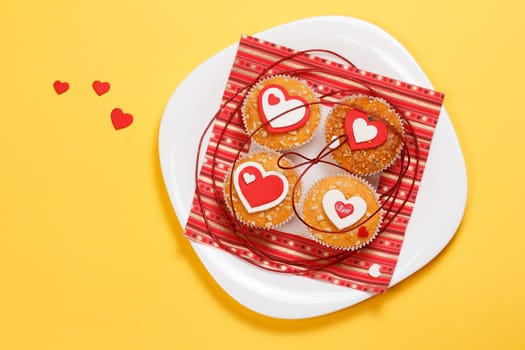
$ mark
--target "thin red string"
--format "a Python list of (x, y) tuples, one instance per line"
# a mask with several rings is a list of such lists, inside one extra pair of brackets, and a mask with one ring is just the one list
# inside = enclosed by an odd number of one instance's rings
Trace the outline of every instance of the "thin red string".
[[(287, 259), (272, 253), (263, 243), (257, 243), (257, 238), (253, 234), (254, 229), (243, 225), (238, 219), (233, 205), (231, 205), (233, 215), (227, 210), (221, 190), (217, 190), (219, 181), (215, 169), (215, 162), (218, 150), (223, 141), (226, 131), (234, 118), (240, 115), (241, 102), (238, 102), (219, 133), (217, 145), (213, 150), (211, 157), (212, 164), (211, 169), (212, 190), (216, 199), (229, 223), (232, 232), (248, 250), (259, 256), (277, 263), (289, 265), (294, 268), (283, 271), (270, 266), (258, 265), (265, 269), (287, 273), (297, 273), (318, 270), (339, 263), (352, 256), (357, 251), (344, 251), (333, 249), (332, 254), (324, 257), (301, 259), (297, 258)], [(406, 140), (397, 130), (386, 123), (402, 140), (402, 147), (399, 164), (399, 170), (396, 181), (392, 187), (383, 193), (380, 199), (381, 205), (367, 220), (383, 211), (384, 215), (380, 232), (384, 231), (402, 210), (413, 192), (419, 167), (419, 147), (415, 133), (409, 121), (401, 113), (397, 113), (406, 125), (405, 136), (413, 140), (415, 151), (414, 157), (415, 161), (414, 175), (410, 179), (410, 188), (400, 206), (394, 212), (392, 209), (395, 201), (398, 197), (401, 183), (406, 176), (412, 157), (409, 151)], [(326, 164), (337, 167), (343, 171), (350, 173), (348, 169), (324, 159), (329, 154), (338, 148), (332, 147), (335, 139), (319, 152), (317, 156), (311, 159), (297, 152), (285, 152), (279, 157), (279, 166), (284, 169), (305, 166), (292, 190), (292, 201), (293, 209), (298, 219), (306, 225), (320, 231), (324, 231), (311, 226), (299, 215), (295, 203), (295, 195), (297, 185), (310, 169), (318, 163)], [(326, 53), (336, 57), (353, 67), (355, 67), (349, 60), (330, 50), (313, 49), (295, 52), (276, 61), (269, 66), (250, 83), (236, 91), (230, 98), (226, 99), (207, 125), (200, 138), (197, 153), (200, 156), (205, 137), (214, 122), (228, 104), (238, 98), (244, 98), (245, 94), (263, 78), (273, 74), (267, 74), (279, 64), (300, 55), (317, 52)], [(378, 93), (372, 88), (354, 79), (346, 78), (361, 85), (364, 89), (346, 89), (333, 91), (320, 97), (320, 102), (311, 103), (296, 107), (291, 110), (314, 104), (345, 104), (338, 102), (325, 100), (326, 97), (354, 94), (363, 90), (369, 95), (383, 98), (398, 112), (394, 105), (384, 96)], [(210, 235), (220, 248), (228, 251), (228, 244), (237, 243), (223, 238), (216, 235), (203, 208), (203, 202), (201, 196), (201, 190), (198, 185), (199, 159), (197, 159), (195, 168), (196, 196), (203, 219)], [(333, 71), (321, 68), (305, 68), (281, 71), (277, 74), (296, 76), (305, 74), (320, 73), (335, 75)], [(249, 135), (247, 142), (241, 143), (231, 168), (233, 169), (242, 152), (247, 151), (251, 138), (273, 120), (289, 112), (285, 111), (265, 123)], [(283, 157), (292, 154), (300, 157), (306, 161), (291, 167), (284, 167), (280, 162)], [(229, 182), (229, 200), (232, 204), (232, 181)], [(337, 138), (340, 147), (347, 138), (343, 135)], [(273, 229), (271, 234), (278, 235), (288, 235)], [(239, 256), (247, 261), (252, 262), (250, 258), (243, 256)], [(326, 250), (326, 248), (313, 241), (311, 242)], [(348, 232), (348, 229), (340, 232)]]

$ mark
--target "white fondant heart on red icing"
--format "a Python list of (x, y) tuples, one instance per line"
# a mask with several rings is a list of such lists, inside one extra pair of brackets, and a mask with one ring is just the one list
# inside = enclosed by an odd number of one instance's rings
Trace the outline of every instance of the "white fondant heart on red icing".
[(266, 171), (258, 162), (247, 162), (242, 164), (234, 171), (233, 178), (235, 189), (243, 205), (249, 213), (253, 213), (269, 209), (281, 203), (287, 195), (289, 187), (288, 181), (284, 175), (276, 171)]
[(275, 84), (271, 84), (264, 87), (260, 92), (258, 96), (258, 108), (262, 120), (266, 125), (266, 129), (271, 133), (286, 133), (297, 129), (305, 125), (310, 115), (310, 109), (306, 101), (303, 97), (295, 95), (289, 95), (286, 89), (279, 85)]
[(325, 214), (334, 225), (340, 230), (350, 226), (359, 221), (365, 214), (367, 209), (367, 205), (365, 201), (362, 197), (356, 195), (346, 199), (344, 194), (341, 191), (333, 189), (326, 192), (323, 197), (322, 203)]
[(367, 124), (366, 120), (362, 118), (359, 118), (354, 120), (352, 127), (354, 138), (356, 143), (360, 143), (370, 141), (374, 139), (378, 133), (378, 128), (373, 125)]
[(374, 148), (380, 146), (386, 141), (387, 135), (387, 128), (385, 124), (380, 121), (370, 120), (374, 118), (361, 110), (353, 109), (346, 114), (344, 122), (345, 130), (348, 137), (347, 141), (352, 151), (353, 150), (358, 150)]
[(255, 175), (247, 172), (243, 174), (243, 179), (246, 184), (251, 184), (256, 179)]

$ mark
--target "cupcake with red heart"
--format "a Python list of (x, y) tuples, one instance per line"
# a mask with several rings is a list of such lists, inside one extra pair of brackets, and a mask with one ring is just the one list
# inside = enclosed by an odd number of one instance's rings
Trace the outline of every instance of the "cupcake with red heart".
[(369, 244), (376, 236), (381, 226), (382, 216), (377, 194), (369, 183), (357, 177), (346, 174), (341, 174), (324, 178), (313, 185), (305, 196), (302, 207), (302, 219), (308, 230), (315, 240), (326, 246), (344, 250), (354, 250)]
[(318, 97), (305, 81), (285, 75), (275, 75), (262, 80), (249, 90), (243, 102), (242, 111), (244, 125), (247, 132), (255, 143), (268, 150), (275, 150), (279, 151), (288, 150), (302, 146), (311, 140), (320, 124), (321, 115)]
[[(224, 195), (227, 207), (238, 220), (250, 226), (260, 228), (276, 228), (289, 221), (294, 213), (292, 202), (292, 192), (299, 176), (294, 169), (290, 169), (294, 164), (283, 156), (279, 161), (280, 155), (275, 152), (260, 151), (252, 153), (237, 161), (230, 171), (224, 185)], [(300, 183), (295, 188), (295, 200), (297, 205), (300, 198), (301, 192)]]
[(325, 128), (326, 143), (331, 143), (335, 137), (346, 136), (346, 142), (331, 153), (336, 162), (352, 173), (360, 175), (372, 175), (390, 167), (399, 156), (403, 146), (404, 138), (404, 131), (402, 121), (393, 107), (382, 98), (360, 94), (348, 97), (336, 104), (327, 117)]

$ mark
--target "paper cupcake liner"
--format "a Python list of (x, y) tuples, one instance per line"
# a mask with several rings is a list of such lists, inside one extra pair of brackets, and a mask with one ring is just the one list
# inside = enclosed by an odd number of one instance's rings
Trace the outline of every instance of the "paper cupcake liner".
[[(233, 217), (236, 220), (251, 228), (262, 229), (267, 230), (276, 229), (291, 221), (290, 220), (294, 217), (295, 213), (293, 209), (293, 203), (289, 203), (292, 208), (290, 215), (280, 222), (269, 226), (259, 226), (250, 221), (245, 220), (240, 216), (238, 211), (234, 212), (232, 203), (230, 203), (230, 197), (231, 196), (227, 195), (226, 186), (228, 186), (232, 180), (232, 175), (234, 170), (234, 166), (232, 165), (225, 179), (224, 183), (223, 192), (223, 196), (226, 206)], [(255, 154), (271, 154), (277, 157), (281, 157), (281, 154), (275, 151), (269, 150), (271, 151), (257, 151), (251, 152), (241, 157), (237, 160), (236, 165), (240, 164), (244, 160)], [(272, 208), (258, 212), (250, 214), (251, 215), (265, 215), (270, 215), (263, 213), (276, 207), (272, 207)], [(293, 165), (294, 163), (287, 157), (281, 158)], [(289, 184), (289, 191), (293, 190), (295, 184)], [(232, 183), (231, 187), (232, 191), (236, 191), (235, 187)], [(276, 170), (280, 169), (277, 165)], [(292, 169), (293, 171), (298, 172), (296, 170)]]
[[(362, 248), (368, 245), (376, 238), (382, 226), (383, 220), (383, 209), (381, 208), (375, 215), (379, 215), (379, 221), (374, 231), (366, 241), (361, 242), (357, 245), (347, 247), (331, 245), (316, 237), (311, 228), (303, 223), (306, 232), (310, 238), (321, 245), (326, 247), (343, 251), (354, 251)], [(360, 182), (370, 190), (379, 207), (381, 206), (378, 193), (368, 181), (354, 174), (344, 173), (339, 173), (337, 174), (323, 177), (314, 182), (304, 193), (301, 200), (300, 207), (298, 208), (298, 212), (304, 220), (304, 211), (305, 209), (304, 204), (308, 195), (313, 188), (321, 182), (327, 179), (341, 176), (351, 178)], [(339, 233), (335, 232), (332, 234), (338, 234), (343, 235), (347, 233), (341, 232)], [(350, 231), (357, 230), (359, 226)]]
[[(359, 98), (363, 98), (363, 97), (371, 99), (376, 100), (388, 106), (389, 110), (392, 111), (394, 115), (397, 119), (401, 127), (401, 137), (403, 141), (398, 147), (389, 163), (375, 171), (364, 173), (358, 173), (351, 170), (353, 169), (346, 169), (351, 173), (360, 176), (370, 176), (378, 174), (391, 167), (400, 157), (403, 146), (403, 143), (405, 139), (405, 134), (404, 121), (390, 103), (383, 98), (359, 93), (347, 96), (339, 101), (337, 103), (348, 103), (348, 101)], [(344, 165), (337, 161), (333, 155), (333, 153), (329, 154), (333, 160), (339, 165), (344, 166)], [(338, 105), (335, 105), (330, 111), (327, 115), (327, 121), (330, 116), (333, 110)], [(324, 131), (325, 141), (327, 135), (326, 122), (324, 127)]]
[[(248, 129), (247, 124), (248, 115), (246, 112), (246, 105), (248, 100), (256, 90), (260, 90), (264, 87), (264, 83), (269, 80), (277, 77), (294, 80), (299, 83), (304, 85), (316, 98), (315, 102), (319, 103), (318, 94), (312, 89), (307, 81), (296, 77), (284, 74), (274, 74), (276, 75), (267, 76), (261, 79), (248, 90), (242, 102), (241, 111), (243, 122), (243, 126), (247, 134), (250, 135), (254, 132)], [(319, 106), (319, 120), (316, 126), (311, 130), (310, 137), (304, 141), (287, 147), (286, 146), (280, 147), (273, 147), (259, 143), (254, 137), (251, 137), (251, 141), (262, 149), (269, 151), (289, 151), (303, 146), (309, 143), (314, 137), (322, 123), (320, 104)], [(262, 126), (254, 135), (264, 132), (269, 132)], [(289, 133), (283, 133), (283, 135), (289, 135)]]

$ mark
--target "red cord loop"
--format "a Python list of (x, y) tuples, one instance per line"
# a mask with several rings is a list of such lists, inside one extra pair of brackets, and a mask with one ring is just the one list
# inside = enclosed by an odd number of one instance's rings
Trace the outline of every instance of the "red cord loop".
[[(356, 252), (350, 251), (333, 250), (329, 256), (287, 259), (273, 253), (264, 243), (257, 239), (253, 228), (243, 225), (236, 217), (236, 213), (231, 213), (226, 206), (222, 185), (224, 178), (218, 175), (215, 165), (218, 160), (219, 145), (211, 151), (211, 189), (216, 201), (220, 205), (223, 215), (227, 220), (225, 224), (246, 249), (261, 258), (283, 264), (287, 264), (290, 268), (283, 270), (260, 264), (261, 268), (284, 273), (296, 273), (319, 270), (346, 260)], [(380, 208), (369, 217), (376, 215), (381, 209), (384, 213), (383, 222), (380, 232), (384, 231), (402, 211), (414, 190), (419, 169), (419, 146), (415, 132), (410, 123), (402, 114), (398, 113), (405, 125), (405, 138), (401, 137), (402, 141), (402, 148), (398, 163), (397, 179), (391, 187), (384, 191), (380, 198)], [(324, 158), (343, 145), (347, 140), (347, 135), (340, 135), (323, 147), (315, 157), (310, 158), (293, 151), (281, 153), (277, 165), (283, 169), (293, 169), (306, 166), (299, 176), (298, 183), (313, 165), (321, 163), (337, 167), (346, 172), (350, 172), (343, 167)], [(216, 120), (224, 111), (227, 105), (233, 102), (241, 97), (262, 79), (270, 74), (275, 67), (284, 62), (300, 55), (318, 52), (329, 54), (343, 61), (350, 66), (355, 67), (350, 61), (335, 52), (328, 50), (312, 49), (293, 53), (272, 63), (249, 84), (240, 88), (229, 98), (223, 101), (220, 108), (210, 121), (201, 136), (197, 152), (199, 156), (204, 143), (205, 136)], [(219, 237), (215, 232), (209, 217), (204, 210), (203, 190), (199, 186), (199, 169), (200, 159), (196, 159), (195, 168), (196, 196), (203, 221), (211, 237), (220, 248), (229, 251), (229, 245), (233, 242), (229, 239)], [(382, 98), (388, 102), (398, 112), (393, 103), (372, 88), (360, 81), (346, 77), (349, 80), (362, 86), (361, 88), (335, 90), (321, 96), (321, 99), (337, 96), (343, 97), (358, 92)], [(226, 132), (234, 119), (240, 117), (241, 102), (238, 102), (229, 114), (217, 137), (217, 145), (224, 144), (227, 138)], [(334, 72), (328, 69), (316, 68), (304, 68), (292, 70), (280, 70), (278, 74), (297, 75), (303, 75), (319, 73), (335, 76)], [(251, 137), (267, 125), (263, 125), (248, 136), (246, 142), (239, 142), (238, 149), (235, 160), (230, 166), (234, 167), (242, 152), (248, 149)], [(293, 155), (305, 161), (291, 166), (287, 166), (281, 162), (282, 158)], [(398, 199), (402, 181), (409, 182), (409, 187), (405, 194), (404, 199)], [(307, 225), (297, 212), (295, 201), (296, 183), (292, 193), (292, 205), (298, 219)], [(271, 230), (272, 235), (281, 236), (290, 235), (276, 230)], [(232, 181), (230, 181), (229, 196), (226, 200), (232, 201)], [(394, 205), (396, 201), (401, 203), (394, 211)], [(409, 151), (408, 144), (413, 147), (413, 155)], [(239, 256), (251, 263), (251, 258)], [(408, 176), (410, 165), (412, 174)], [(324, 102), (335, 103), (332, 101), (320, 101)], [(344, 104), (339, 101), (334, 104)], [(392, 128), (399, 136), (399, 132)], [(312, 241), (312, 245), (319, 244)], [(326, 247), (322, 247), (326, 252)]]

